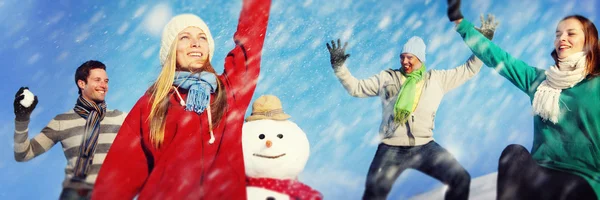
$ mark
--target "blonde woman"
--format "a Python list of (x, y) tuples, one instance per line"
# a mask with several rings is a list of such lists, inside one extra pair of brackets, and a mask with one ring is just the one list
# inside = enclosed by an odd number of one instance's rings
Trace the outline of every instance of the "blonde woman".
[(271, 1), (267, 0), (244, 0), (237, 30), (234, 36), (235, 48), (227, 55), (223, 74), (217, 75), (210, 62), (214, 52), (214, 41), (206, 24), (197, 16), (188, 13), (176, 16), (164, 27), (161, 45), (160, 60), (163, 67), (156, 81), (138, 101), (129, 114), (120, 130), (100, 172), (92, 198), (101, 199), (131, 199), (138, 195), (138, 199), (246, 199), (245, 178), (241, 141), (241, 129), (244, 119), (244, 114), (251, 100), (259, 74), (262, 49), (266, 32)]

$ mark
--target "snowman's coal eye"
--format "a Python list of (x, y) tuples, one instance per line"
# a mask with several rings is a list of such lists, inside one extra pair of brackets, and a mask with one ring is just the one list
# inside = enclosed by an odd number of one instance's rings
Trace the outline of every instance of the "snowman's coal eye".
[(265, 138), (265, 135), (264, 134), (260, 134), (259, 136), (259, 140), (260, 138), (261, 140)]
[(281, 139), (283, 138), (283, 134), (278, 134), (277, 137)]

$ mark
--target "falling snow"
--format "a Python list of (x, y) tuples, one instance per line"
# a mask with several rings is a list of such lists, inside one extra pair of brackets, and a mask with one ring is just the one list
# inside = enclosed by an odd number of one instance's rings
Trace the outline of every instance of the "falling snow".
[[(338, 38), (348, 42), (347, 53), (351, 55), (346, 64), (354, 76), (361, 79), (377, 74), (382, 70), (399, 68), (399, 53), (404, 42), (413, 35), (421, 36), (427, 45), (427, 68), (440, 70), (453, 68), (463, 63), (471, 54), (446, 17), (445, 1), (372, 1), (340, 0), (322, 1), (307, 0), (303, 1), (273, 1), (261, 65), (261, 72), (254, 98), (267, 94), (277, 95), (285, 105), (286, 112), (292, 116), (291, 120), (304, 130), (310, 142), (310, 158), (298, 180), (321, 192), (326, 199), (357, 199), (361, 197), (368, 168), (379, 142), (378, 129), (381, 122), (381, 104), (379, 98), (356, 98), (349, 96), (333, 73), (325, 43)], [(0, 186), (0, 199), (55, 199), (60, 194), (66, 160), (58, 144), (45, 154), (27, 163), (15, 163), (13, 156), (13, 94), (22, 86), (28, 86), (38, 96), (39, 102), (29, 127), (31, 136), (38, 132), (56, 115), (72, 109), (78, 93), (72, 77), (76, 67), (87, 60), (93, 59), (105, 62), (110, 80), (110, 89), (107, 95), (109, 109), (129, 110), (155, 79), (160, 70), (158, 55), (162, 28), (174, 14), (195, 13), (207, 23), (215, 39), (214, 67), (222, 73), (224, 59), (234, 44), (232, 37), (236, 28), (241, 3), (237, 1), (187, 1), (165, 3), (152, 1), (89, 2), (85, 1), (30, 1), (0, 0), (0, 60), (4, 61), (0, 75), (3, 111), (0, 115), (0, 174), (4, 182)], [(532, 143), (532, 117), (529, 98), (490, 68), (484, 67), (476, 77), (446, 95), (436, 114), (434, 136), (436, 141), (448, 149), (473, 177), (471, 194), (484, 200), (494, 196), (495, 173), (499, 156), (503, 148), (514, 143), (530, 148)], [(493, 41), (508, 52), (533, 66), (546, 69), (553, 62), (550, 56), (557, 22), (568, 14), (582, 14), (598, 24), (599, 16), (594, 9), (599, 6), (597, 0), (553, 1), (540, 0), (522, 1), (463, 0), (463, 15), (475, 25), (479, 25), (479, 14), (492, 12), (500, 23)], [(442, 199), (443, 184), (415, 170), (407, 170), (398, 178), (390, 194), (390, 199)]]

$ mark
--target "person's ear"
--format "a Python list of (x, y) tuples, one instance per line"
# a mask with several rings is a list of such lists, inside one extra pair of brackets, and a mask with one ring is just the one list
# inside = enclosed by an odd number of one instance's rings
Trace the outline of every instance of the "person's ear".
[(81, 80), (77, 80), (77, 84), (80, 90), (83, 90), (86, 85), (85, 81)]

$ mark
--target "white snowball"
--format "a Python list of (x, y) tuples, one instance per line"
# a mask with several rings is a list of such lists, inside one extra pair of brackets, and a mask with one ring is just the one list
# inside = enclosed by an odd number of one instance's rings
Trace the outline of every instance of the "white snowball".
[(30, 107), (34, 100), (34, 95), (30, 90), (26, 89), (25, 89), (21, 95), (23, 95), (25, 96), (23, 100), (19, 101), (21, 102), (19, 103), (25, 107)]

